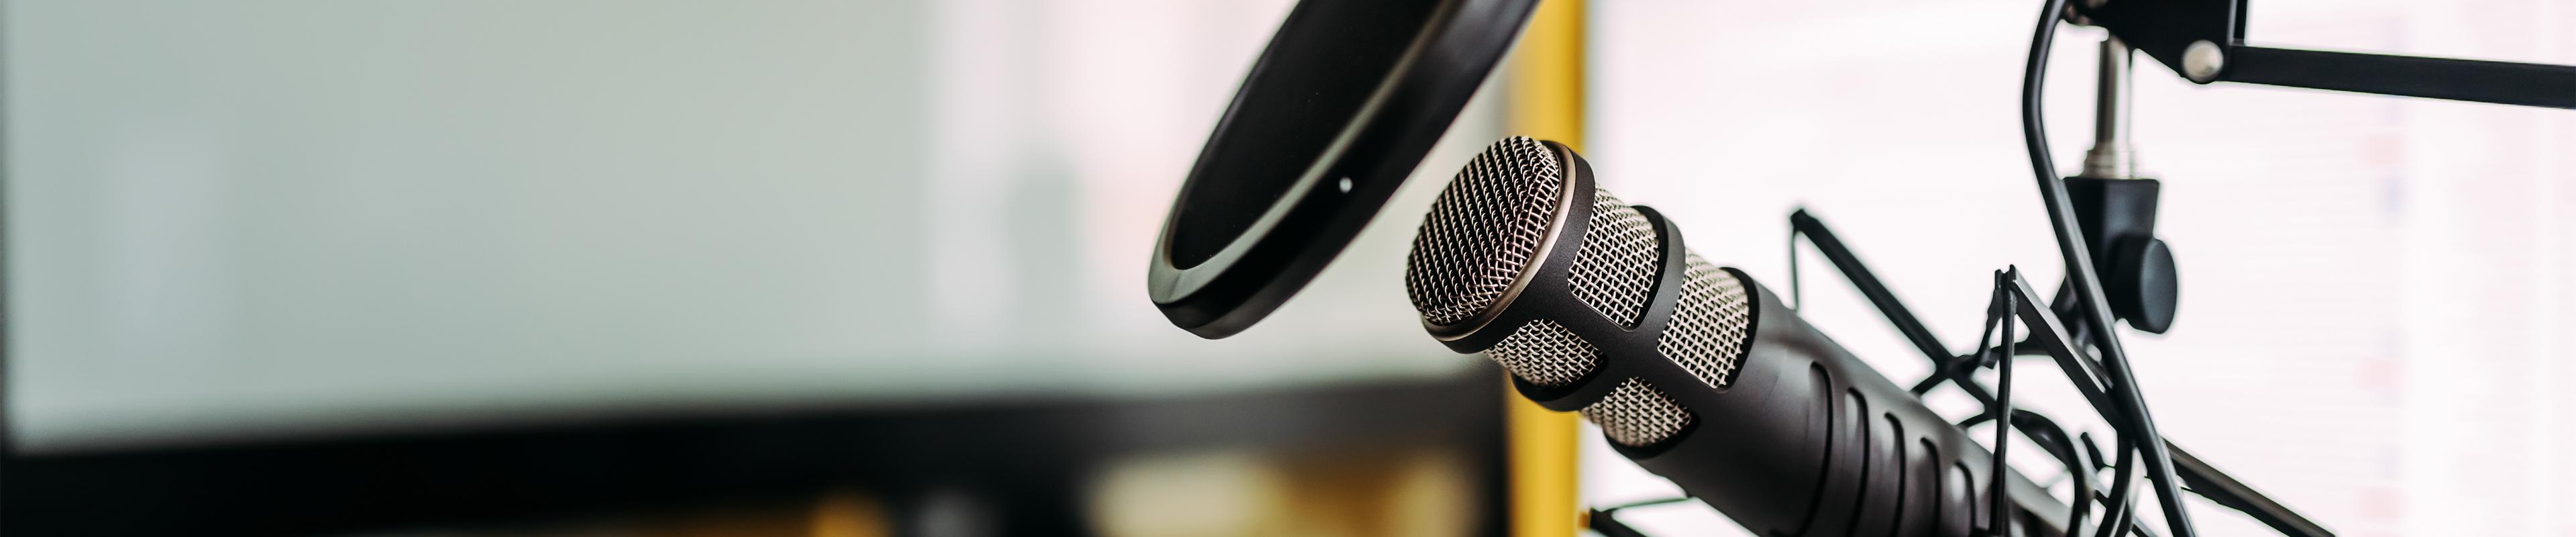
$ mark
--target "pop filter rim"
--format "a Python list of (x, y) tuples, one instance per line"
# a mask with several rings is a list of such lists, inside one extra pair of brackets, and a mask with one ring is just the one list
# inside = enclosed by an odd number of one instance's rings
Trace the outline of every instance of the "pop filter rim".
[(1344, 249), (1396, 190), (1452, 122), (1524, 27), (1538, 0), (1439, 0), (1386, 71), (1332, 79), (1349, 81), (1344, 89), (1367, 85), (1367, 98), (1332, 128), (1330, 139), (1252, 221), (1212, 253), (1178, 256), (1185, 217), (1192, 212), (1221, 210), (1206, 199), (1192, 207), (1193, 194), (1204, 188), (1244, 189), (1211, 172), (1226, 163), (1230, 148), (1303, 133), (1268, 133), (1247, 116), (1279, 111), (1259, 109), (1269, 103), (1252, 98), (1265, 76), (1331, 51), (1299, 46), (1307, 36), (1291, 33), (1337, 31), (1375, 21), (1328, 20), (1334, 0), (1302, 0), (1255, 63), (1193, 165), (1162, 228), (1149, 263), (1148, 290), (1155, 304), (1175, 325), (1207, 339), (1225, 338), (1249, 327), (1283, 304)]

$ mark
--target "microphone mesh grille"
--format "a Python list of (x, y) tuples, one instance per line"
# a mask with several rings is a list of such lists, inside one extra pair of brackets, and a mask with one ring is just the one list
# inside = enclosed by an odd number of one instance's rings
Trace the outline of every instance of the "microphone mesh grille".
[(1545, 387), (1560, 387), (1580, 379), (1595, 369), (1600, 353), (1599, 349), (1553, 321), (1540, 319), (1528, 323), (1483, 352), (1520, 379)]
[(1689, 254), (1677, 308), (1656, 345), (1659, 353), (1686, 369), (1713, 389), (1729, 385), (1751, 334), (1751, 301), (1744, 284), (1732, 275), (1709, 264), (1695, 254)]
[[(1624, 326), (1634, 326), (1644, 312), (1656, 274), (1660, 244), (1652, 225), (1641, 213), (1604, 191), (1597, 192), (1587, 231), (1569, 273), (1571, 291), (1582, 302)], [(1524, 380), (1541, 386), (1560, 387), (1588, 375), (1597, 365), (1601, 351), (1557, 323), (1542, 319), (1524, 325), (1486, 351), (1487, 355)]]
[(1529, 268), (1556, 212), (1556, 204), (1565, 186), (1565, 172), (1552, 150), (1527, 137), (1511, 137), (1496, 143), (1466, 165), (1436, 199), (1409, 253), (1406, 285), (1411, 301), (1430, 323), (1445, 325), (1471, 318), (1494, 305), (1525, 269)]
[[(1436, 199), (1409, 253), (1406, 277), (1408, 296), (1426, 321), (1435, 325), (1453, 325), (1493, 309), (1526, 271), (1534, 270), (1567, 184), (1567, 164), (1541, 142), (1514, 136), (1494, 144), (1466, 165)], [(1640, 323), (1662, 269), (1662, 239), (1642, 213), (1605, 192), (1595, 191), (1592, 214), (1565, 283), (1575, 298), (1605, 318), (1632, 328)], [(1730, 385), (1752, 334), (1749, 285), (1693, 255), (1688, 255), (1675, 310), (1654, 350), (1713, 389)], [(1602, 350), (1551, 319), (1531, 320), (1483, 352), (1519, 378), (1542, 387), (1564, 387), (1589, 376), (1604, 360), (1650, 358), (1604, 356)], [(1637, 378), (1624, 378), (1607, 396), (1579, 411), (1615, 443), (1646, 447), (1670, 438), (1692, 423), (1694, 415), (1659, 389)]]
[(1622, 326), (1634, 327), (1644, 312), (1660, 266), (1660, 240), (1651, 222), (1638, 211), (1603, 190), (1597, 190), (1588, 227), (1569, 273), (1573, 294), (1581, 301)]
[(1617, 443), (1632, 447), (1648, 446), (1669, 438), (1690, 424), (1692, 415), (1659, 390), (1639, 379), (1631, 378), (1625, 380), (1602, 399), (1579, 411), (1585, 418), (1601, 427), (1608, 438)]

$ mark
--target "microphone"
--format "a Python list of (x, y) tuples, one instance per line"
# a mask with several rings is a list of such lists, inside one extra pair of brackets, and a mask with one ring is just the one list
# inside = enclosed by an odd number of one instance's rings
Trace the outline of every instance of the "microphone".
[(1548, 409), (1578, 412), (1600, 427), (1616, 451), (1760, 535), (1968, 536), (1994, 527), (1989, 507), (1997, 474), (2005, 480), (2018, 535), (2063, 535), (2065, 506), (2016, 472), (1991, 468), (1991, 454), (1958, 428), (1816, 330), (1740, 270), (1712, 266), (1685, 248), (1677, 228), (1650, 207), (1628, 205), (1596, 187), (1589, 164), (1563, 144), (1513, 136), (1493, 145), (1462, 168), (1433, 204), (1407, 257), (1406, 287), (1427, 331), (1458, 353), (1482, 353), (1507, 369), (1518, 392)]

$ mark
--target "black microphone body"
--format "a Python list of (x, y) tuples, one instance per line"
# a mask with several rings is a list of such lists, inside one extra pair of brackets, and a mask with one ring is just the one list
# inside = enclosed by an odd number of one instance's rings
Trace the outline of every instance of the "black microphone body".
[(1515, 138), (1497, 144), (1462, 171), (1436, 202), (1408, 265), (1408, 287), (1430, 333), (1461, 353), (1484, 352), (1507, 367), (1520, 394), (1552, 410), (1580, 412), (1602, 427), (1617, 451), (1760, 535), (1969, 536), (1993, 525), (1988, 508), (1997, 474), (2004, 477), (2018, 535), (2062, 535), (2066, 507), (2018, 473), (1991, 468), (1991, 453), (1920, 401), (1830, 340), (1740, 271), (1711, 266), (1688, 252), (1673, 224), (1648, 208), (1623, 205), (1596, 189), (1588, 164), (1563, 145)]

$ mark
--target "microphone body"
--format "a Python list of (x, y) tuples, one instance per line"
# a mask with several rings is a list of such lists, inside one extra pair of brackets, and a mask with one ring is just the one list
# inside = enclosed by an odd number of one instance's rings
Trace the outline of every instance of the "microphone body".
[(2065, 506), (2014, 471), (1992, 468), (1990, 453), (1913, 396), (1834, 343), (1739, 270), (1711, 266), (1687, 250), (1676, 227), (1649, 208), (1624, 205), (1595, 187), (1588, 163), (1560, 144), (1513, 137), (1498, 143), (1463, 169), (1436, 201), (1408, 260), (1407, 285), (1427, 330), (1455, 351), (1483, 353), (1506, 366), (1520, 394), (1552, 410), (1579, 412), (1601, 427), (1617, 451), (1760, 535), (1968, 536), (1994, 526), (1988, 506), (1999, 475), (2015, 508), (2014, 527), (2023, 535), (2063, 535)]

